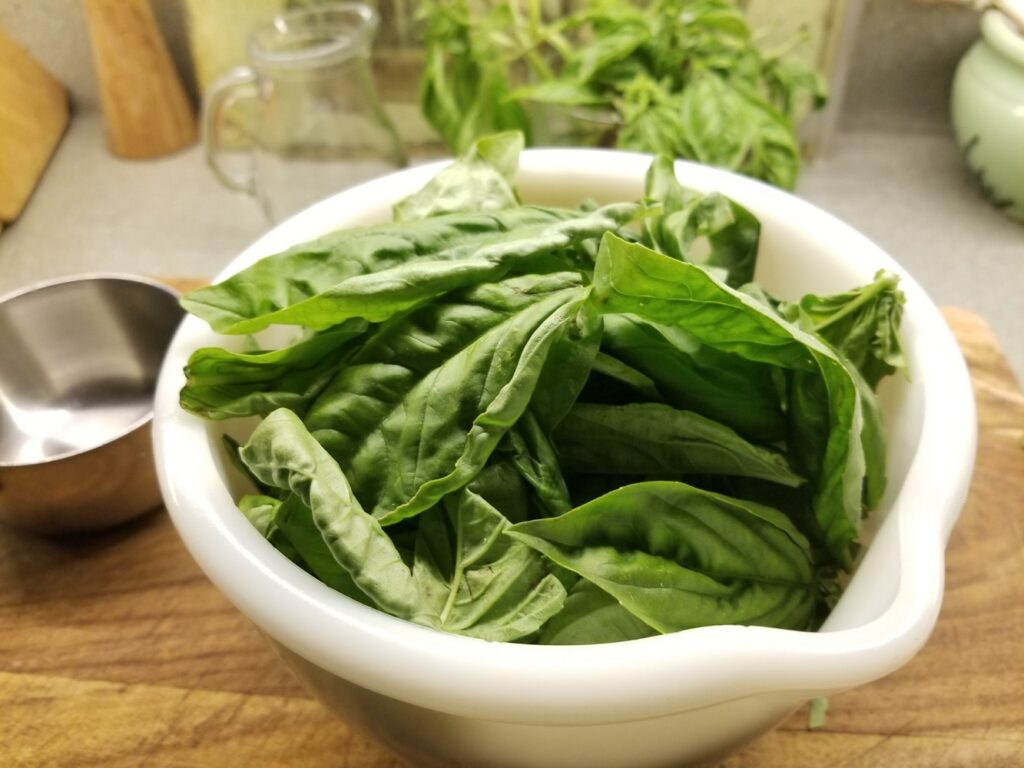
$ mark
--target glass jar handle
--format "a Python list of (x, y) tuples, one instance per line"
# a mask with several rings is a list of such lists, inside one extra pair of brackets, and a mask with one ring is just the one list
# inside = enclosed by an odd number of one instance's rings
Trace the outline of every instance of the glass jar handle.
[(256, 184), (251, 143), (245, 150), (248, 157), (247, 173), (237, 174), (228, 171), (221, 162), (224, 150), (223, 133), (227, 111), (235, 104), (245, 99), (258, 99), (257, 74), (248, 66), (239, 66), (216, 80), (210, 87), (205, 101), (201, 129), (207, 164), (216, 176), (226, 187), (252, 195), (256, 194)]

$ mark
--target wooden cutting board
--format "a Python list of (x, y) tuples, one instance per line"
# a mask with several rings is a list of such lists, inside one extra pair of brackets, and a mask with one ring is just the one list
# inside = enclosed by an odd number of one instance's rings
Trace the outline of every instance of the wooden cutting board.
[[(19, 768), (227, 766), (398, 768), (400, 761), (355, 734), (306, 696), (255, 630), (205, 579), (179, 542), (164, 512), (107, 533), (49, 542), (0, 528), (0, 765)], [(986, 323), (961, 309), (946, 312), (970, 364), (979, 406), (980, 436), (977, 468), (969, 501), (948, 546), (946, 601), (932, 640), (910, 664), (885, 680), (833, 697), (824, 728), (808, 732), (806, 709), (726, 763), (721, 768), (794, 768), (842, 765), (846, 768), (1019, 768), (1024, 762), (1024, 400)]]

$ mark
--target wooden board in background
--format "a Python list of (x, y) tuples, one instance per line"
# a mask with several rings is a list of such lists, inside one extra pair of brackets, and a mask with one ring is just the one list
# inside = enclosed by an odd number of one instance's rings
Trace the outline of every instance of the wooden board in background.
[(195, 115), (169, 53), (148, 0), (82, 0), (89, 32), (95, 72), (99, 85), (108, 145), (112, 153), (122, 158), (145, 159), (170, 154), (194, 143), (198, 135)]
[(20, 214), (44, 170), (70, 119), (66, 90), (24, 49), (0, 29), (0, 222), (14, 220)]
[[(0, 765), (18, 768), (150, 767), (299, 766), (306, 768), (399, 768), (401, 762), (359, 737), (305, 695), (252, 626), (220, 596), (192, 562), (162, 511), (106, 534), (47, 541), (0, 528)], [(934, 635), (919, 655), (903, 669), (882, 681), (833, 697), (824, 729), (808, 732), (806, 711), (798, 712), (780, 728), (724, 763), (722, 768), (797, 768), (841, 765), (848, 768), (1018, 768), (1024, 765), (1024, 430), (1024, 400), (986, 324), (969, 313), (950, 309), (947, 314), (970, 364), (978, 401), (980, 430), (978, 463), (969, 501), (948, 546), (946, 601)]]

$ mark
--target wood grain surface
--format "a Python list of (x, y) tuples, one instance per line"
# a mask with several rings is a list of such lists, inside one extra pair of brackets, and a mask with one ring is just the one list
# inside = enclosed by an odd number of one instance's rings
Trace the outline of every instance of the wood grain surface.
[[(58, 540), (41, 539), (0, 528), (0, 767), (25, 768), (285, 766), (348, 768), (398, 768), (402, 763), (355, 734), (306, 696), (255, 630), (207, 581), (179, 542), (164, 512), (159, 512), (111, 532)], [(882, 681), (833, 697), (824, 728), (808, 732), (806, 709), (726, 763), (721, 768), (832, 768), (1019, 768), (1024, 760), (1024, 400), (985, 322), (964, 311), (946, 311), (970, 364), (979, 406), (980, 437), (978, 462), (969, 501), (948, 545), (946, 598), (938, 625), (928, 644), (908, 666)]]
[(12, 221), (19, 216), (44, 170), (70, 119), (67, 92), (27, 51), (0, 29), (0, 221)]
[(82, 0), (89, 32), (95, 70), (99, 84), (108, 144), (111, 151), (117, 156), (135, 159), (156, 157), (172, 153), (195, 142), (197, 138), (196, 117), (163, 39), (148, 0)]

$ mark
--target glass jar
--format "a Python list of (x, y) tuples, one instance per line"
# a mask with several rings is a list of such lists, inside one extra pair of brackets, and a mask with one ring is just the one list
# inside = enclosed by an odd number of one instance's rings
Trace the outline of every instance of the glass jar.
[[(371, 46), (380, 20), (375, 10), (363, 3), (342, 3), (309, 8), (279, 15), (270, 24), (253, 31), (248, 45), (249, 65), (238, 67), (214, 83), (207, 94), (202, 124), (208, 164), (226, 186), (256, 196), (270, 221), (275, 222), (339, 190), (405, 165), (405, 157), (396, 131), (377, 98), (370, 67)], [(249, 106), (242, 149), (229, 138), (228, 113)], [(234, 153), (234, 163), (226, 158)]]

